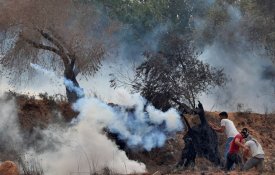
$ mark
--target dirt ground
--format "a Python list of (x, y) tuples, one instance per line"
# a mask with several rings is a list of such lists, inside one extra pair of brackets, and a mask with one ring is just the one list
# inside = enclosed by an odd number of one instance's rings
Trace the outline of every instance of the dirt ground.
[[(196, 158), (196, 166), (192, 169), (190, 168), (186, 170), (176, 170), (175, 166), (181, 155), (181, 149), (185, 146), (182, 138), (186, 132), (179, 132), (175, 137), (169, 140), (163, 148), (159, 149), (155, 149), (148, 153), (139, 153), (129, 157), (131, 157), (145, 163), (147, 167), (150, 174), (158, 173), (161, 174), (203, 174), (208, 175), (225, 174), (219, 167), (214, 167), (211, 162), (203, 158)], [(261, 143), (265, 152), (265, 171), (261, 174), (275, 174), (275, 130), (274, 126), (275, 122), (275, 115), (273, 114), (266, 115), (253, 113), (229, 113), (229, 117), (235, 124), (239, 132), (243, 127), (247, 127), (252, 135)], [(206, 115), (207, 120), (218, 125), (219, 123), (219, 118), (218, 116), (219, 112), (207, 112)], [(226, 138), (224, 134), (218, 134), (219, 140), (219, 150), (221, 155), (223, 155), (223, 151), (225, 144)], [(226, 174), (245, 174), (247, 175), (254, 174), (259, 174), (254, 168), (250, 171), (245, 173), (238, 171), (233, 171)], [(191, 125), (195, 125), (199, 123), (199, 119), (195, 116), (186, 116)]]
[[(132, 159), (137, 160), (146, 164), (149, 174), (186, 174), (206, 174), (210, 175), (221, 174), (225, 174), (218, 167), (214, 167), (209, 161), (202, 158), (197, 158), (195, 167), (193, 169), (181, 170), (175, 170), (175, 166), (180, 157), (182, 148), (184, 147), (184, 143), (182, 139), (185, 133), (184, 131), (183, 131), (176, 134), (176, 136), (168, 140), (164, 147), (155, 149), (149, 152), (143, 151), (126, 151), (128, 155)], [(63, 101), (56, 102), (52, 100), (44, 99), (39, 100), (22, 97), (17, 97), (18, 113), (19, 120), (22, 130), (29, 132), (35, 127), (45, 128), (48, 125), (57, 121), (67, 122), (77, 115), (71, 110), (70, 105)], [(263, 174), (275, 174), (275, 118), (275, 114), (266, 115), (253, 113), (229, 113), (229, 117), (235, 124), (238, 130), (241, 130), (243, 127), (247, 127), (251, 132), (251, 133), (262, 145), (266, 155), (265, 162), (265, 170)], [(219, 124), (218, 113), (220, 112), (207, 112), (206, 115), (207, 120), (213, 123)], [(222, 153), (224, 148), (225, 138), (225, 134), (219, 134), (219, 145), (220, 153)], [(197, 116), (186, 116), (192, 125), (196, 125), (199, 121)], [(246, 174), (258, 174), (254, 169)], [(228, 174), (244, 174), (237, 171), (233, 171)]]

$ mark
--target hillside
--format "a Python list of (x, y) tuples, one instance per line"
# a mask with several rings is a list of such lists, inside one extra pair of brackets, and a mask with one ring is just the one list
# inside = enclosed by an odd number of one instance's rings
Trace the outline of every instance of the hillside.
[[(25, 144), (29, 146), (34, 146), (39, 140), (43, 139), (37, 130), (37, 128), (44, 129), (53, 124), (58, 124), (62, 126), (67, 126), (69, 121), (77, 115), (71, 108), (67, 102), (50, 98), (47, 96), (41, 96), (42, 100), (20, 95), (15, 95), (18, 113), (18, 120), (20, 125), (20, 129), (24, 134)], [(145, 151), (129, 150), (125, 150), (129, 159), (137, 160), (145, 164), (150, 175), (158, 171), (162, 174), (200, 174), (203, 172), (207, 174), (212, 174), (214, 173), (219, 174), (223, 172), (203, 158), (197, 158), (195, 168), (186, 170), (176, 170), (174, 167), (181, 155), (181, 149), (185, 146), (182, 138), (186, 132), (178, 132), (176, 137), (169, 139), (163, 148), (156, 148), (149, 152)], [(266, 155), (265, 164), (265, 174), (271, 174), (275, 173), (275, 132), (274, 128), (275, 118), (274, 114), (267, 115), (252, 113), (229, 113), (229, 118), (233, 120), (238, 130), (245, 126), (252, 132), (250, 133), (262, 143)], [(16, 156), (12, 155), (12, 153), (6, 153), (1, 151), (0, 161), (11, 160), (18, 162)], [(212, 122), (218, 124), (218, 112), (207, 112), (206, 118)], [(225, 141), (225, 137), (223, 134), (219, 134), (219, 138), (220, 152), (222, 153)], [(198, 120), (196, 116), (186, 116), (192, 125), (198, 124)], [(255, 173), (254, 171), (249, 173)]]

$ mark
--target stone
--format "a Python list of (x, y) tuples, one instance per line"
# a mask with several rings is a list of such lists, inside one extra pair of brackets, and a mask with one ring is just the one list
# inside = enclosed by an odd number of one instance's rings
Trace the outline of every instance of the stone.
[(14, 162), (10, 161), (4, 161), (6, 162), (2, 162), (0, 165), (0, 175), (19, 175), (19, 170), (17, 166)]

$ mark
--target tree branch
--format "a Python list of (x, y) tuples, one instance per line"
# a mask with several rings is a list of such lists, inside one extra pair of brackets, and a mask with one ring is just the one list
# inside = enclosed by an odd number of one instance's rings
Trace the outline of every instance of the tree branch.
[(41, 44), (36, 42), (24, 37), (24, 36), (21, 35), (20, 37), (26, 42), (32, 46), (38, 49), (41, 49), (50, 51), (55, 53), (60, 56), (61, 56), (61, 52), (57, 49), (53, 47)]
[(70, 62), (71, 62), (70, 57), (69, 55), (65, 53), (65, 48), (60, 44), (58, 40), (54, 39), (51, 35), (47, 33), (43, 30), (39, 29), (37, 29), (40, 34), (46, 39), (55, 45), (59, 50), (61, 54), (61, 56), (60, 54), (61, 58), (63, 61), (65, 65), (65, 67), (69, 66)]
[(37, 29), (40, 34), (46, 39), (55, 45), (61, 52), (65, 54), (64, 51), (64, 47), (56, 40), (47, 33), (40, 29)]
[(54, 38), (58, 40), (59, 43), (62, 43), (59, 45), (62, 45), (65, 50), (66, 48), (66, 50), (69, 54), (70, 55), (74, 55), (72, 56), (76, 55), (72, 52), (72, 48), (64, 41), (62, 37), (57, 34), (53, 28), (49, 27), (49, 29), (48, 29), (51, 33)]
[[(171, 100), (178, 105), (180, 105), (178, 106), (186, 111), (184, 112), (191, 114), (192, 113), (192, 109), (189, 108), (191, 107), (189, 107), (185, 104), (180, 102), (175, 98), (172, 97)], [(182, 110), (181, 112), (183, 112)]]

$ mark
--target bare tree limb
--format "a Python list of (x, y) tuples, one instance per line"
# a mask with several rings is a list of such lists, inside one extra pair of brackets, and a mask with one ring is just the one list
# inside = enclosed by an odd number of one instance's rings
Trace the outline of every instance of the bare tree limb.
[(64, 47), (56, 40), (43, 30), (39, 29), (37, 29), (40, 34), (46, 39), (52, 43), (64, 54), (65, 54), (64, 49)]
[(27, 38), (25, 38), (25, 37), (21, 35), (22, 36), (20, 36), (22, 40), (23, 38), (23, 41), (27, 42), (27, 43), (36, 48), (39, 49), (47, 50), (55, 53), (60, 56), (63, 54), (57, 49), (53, 47), (41, 44), (42, 43), (38, 43)]

